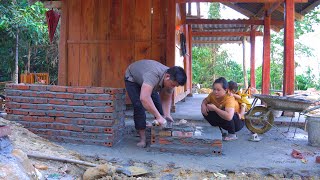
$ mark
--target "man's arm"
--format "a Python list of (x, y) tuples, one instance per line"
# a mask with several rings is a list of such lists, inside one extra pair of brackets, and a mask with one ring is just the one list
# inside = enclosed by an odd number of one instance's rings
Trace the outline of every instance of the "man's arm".
[(145, 109), (156, 117), (156, 119), (161, 119), (162, 117), (161, 115), (155, 106), (151, 97), (152, 91), (153, 91), (153, 87), (150, 85), (143, 83), (141, 88), (140, 99), (140, 100), (142, 104)]
[(169, 88), (163, 88), (160, 92), (160, 97), (162, 105), (163, 112), (165, 117), (167, 117), (172, 118), (170, 114), (171, 107), (172, 101), (172, 95), (174, 90)]

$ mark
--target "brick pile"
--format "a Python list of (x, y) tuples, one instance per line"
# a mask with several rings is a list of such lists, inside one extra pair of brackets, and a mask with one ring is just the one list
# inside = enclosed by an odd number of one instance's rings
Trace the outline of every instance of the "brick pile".
[(172, 129), (164, 129), (160, 127), (155, 126), (151, 127), (151, 138), (150, 147), (153, 149), (159, 150), (163, 152), (178, 153), (182, 153), (204, 155), (220, 155), (222, 152), (222, 140), (221, 133), (218, 128), (212, 127), (197, 127), (193, 125), (185, 124), (177, 124), (177, 123), (173, 125)]
[(91, 87), (52, 86), (48, 85), (13, 84), (6, 84), (6, 105), (7, 119), (13, 121), (20, 123), (26, 128), (39, 135), (50, 140), (62, 142), (101, 145), (111, 147), (121, 140), (124, 131), (125, 91), (124, 89), (113, 88)]

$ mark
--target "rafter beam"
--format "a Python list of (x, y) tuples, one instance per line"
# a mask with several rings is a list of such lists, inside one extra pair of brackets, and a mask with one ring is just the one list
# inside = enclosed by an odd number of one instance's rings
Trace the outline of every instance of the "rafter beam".
[(230, 2), (222, 2), (222, 4), (242, 14), (248, 17), (252, 17), (256, 14), (254, 14), (252, 12), (245, 9), (239, 7)]
[(238, 44), (243, 42), (241, 41), (206, 41), (196, 40), (191, 42), (194, 44), (217, 44), (232, 43), (237, 43)]
[[(304, 19), (303, 18), (304, 16), (296, 12), (293, 14), (295, 15), (295, 19), (300, 21)], [(285, 13), (285, 11), (283, 7), (281, 6), (279, 6), (276, 10), (282, 13)]]
[[(221, 36), (219, 37), (228, 36), (250, 36), (250, 32), (221, 32), (205, 31), (197, 32), (193, 31), (192, 34), (193, 37), (198, 36), (204, 36), (217, 37)], [(261, 36), (264, 34), (261, 32), (257, 32), (259, 31), (255, 32), (255, 35), (257, 36)]]
[(281, 0), (278, 2), (273, 3), (269, 9), (267, 10), (267, 14), (269, 17), (272, 13), (273, 12), (280, 7), (280, 6), (284, 1), (285, 0)]
[[(222, 3), (227, 2), (244, 3), (274, 3), (280, 1), (278, 0), (176, 0), (177, 3), (181, 3), (198, 2), (218, 2)], [(294, 0), (295, 3), (304, 3), (308, 2), (308, 0)]]
[[(264, 21), (262, 20), (248, 19), (240, 20), (235, 20), (217, 19), (187, 19), (186, 22), (188, 24), (233, 24), (250, 25), (263, 25), (264, 23)], [(271, 22), (273, 26), (274, 25), (278, 26), (279, 25), (283, 25), (284, 23), (283, 21), (275, 20), (274, 20)]]

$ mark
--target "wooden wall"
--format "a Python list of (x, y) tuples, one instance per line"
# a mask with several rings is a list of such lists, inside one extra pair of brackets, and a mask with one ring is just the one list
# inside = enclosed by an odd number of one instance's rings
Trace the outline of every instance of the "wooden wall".
[[(172, 55), (172, 48), (168, 48), (168, 43), (171, 43), (172, 32), (175, 32), (173, 24), (169, 22), (173, 20), (175, 24), (181, 24), (181, 20), (172, 18), (168, 18), (168, 14), (172, 13), (170, 8), (181, 14), (179, 5), (170, 0), (63, 0), (62, 5), (61, 33), (60, 46), (59, 79), (59, 85), (76, 86), (92, 86), (113, 87), (117, 88), (124, 87), (124, 83), (123, 78), (125, 70), (130, 63), (142, 59), (154, 59), (168, 66), (177, 65), (191, 67), (184, 63), (184, 57), (176, 57), (177, 50), (173, 51), (174, 55)], [(186, 92), (186, 87), (180, 88), (175, 92), (179, 94)], [(174, 43), (177, 44), (179, 40), (175, 39)], [(184, 25), (181, 30), (185, 31)], [(174, 5), (176, 9), (170, 7)], [(171, 36), (167, 36), (168, 32)]]

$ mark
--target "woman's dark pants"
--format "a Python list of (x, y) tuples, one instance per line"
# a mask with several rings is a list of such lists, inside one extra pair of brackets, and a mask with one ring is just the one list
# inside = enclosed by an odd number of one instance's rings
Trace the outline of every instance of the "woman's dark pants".
[(240, 119), (237, 113), (235, 113), (231, 121), (226, 120), (222, 118), (214, 111), (209, 111), (207, 116), (203, 115), (206, 120), (213, 126), (217, 126), (220, 128), (222, 128), (228, 131), (229, 134), (236, 134), (234, 133), (242, 129), (244, 125), (244, 121)]
[[(138, 130), (142, 130), (146, 128), (146, 118), (145, 109), (142, 104), (140, 100), (140, 97), (141, 87), (139, 84), (125, 80), (125, 84), (126, 90), (132, 103), (134, 110), (134, 116), (135, 128)], [(155, 92), (152, 92), (151, 97), (157, 109), (162, 116), (163, 114), (163, 112), (161, 103), (159, 93)]]

